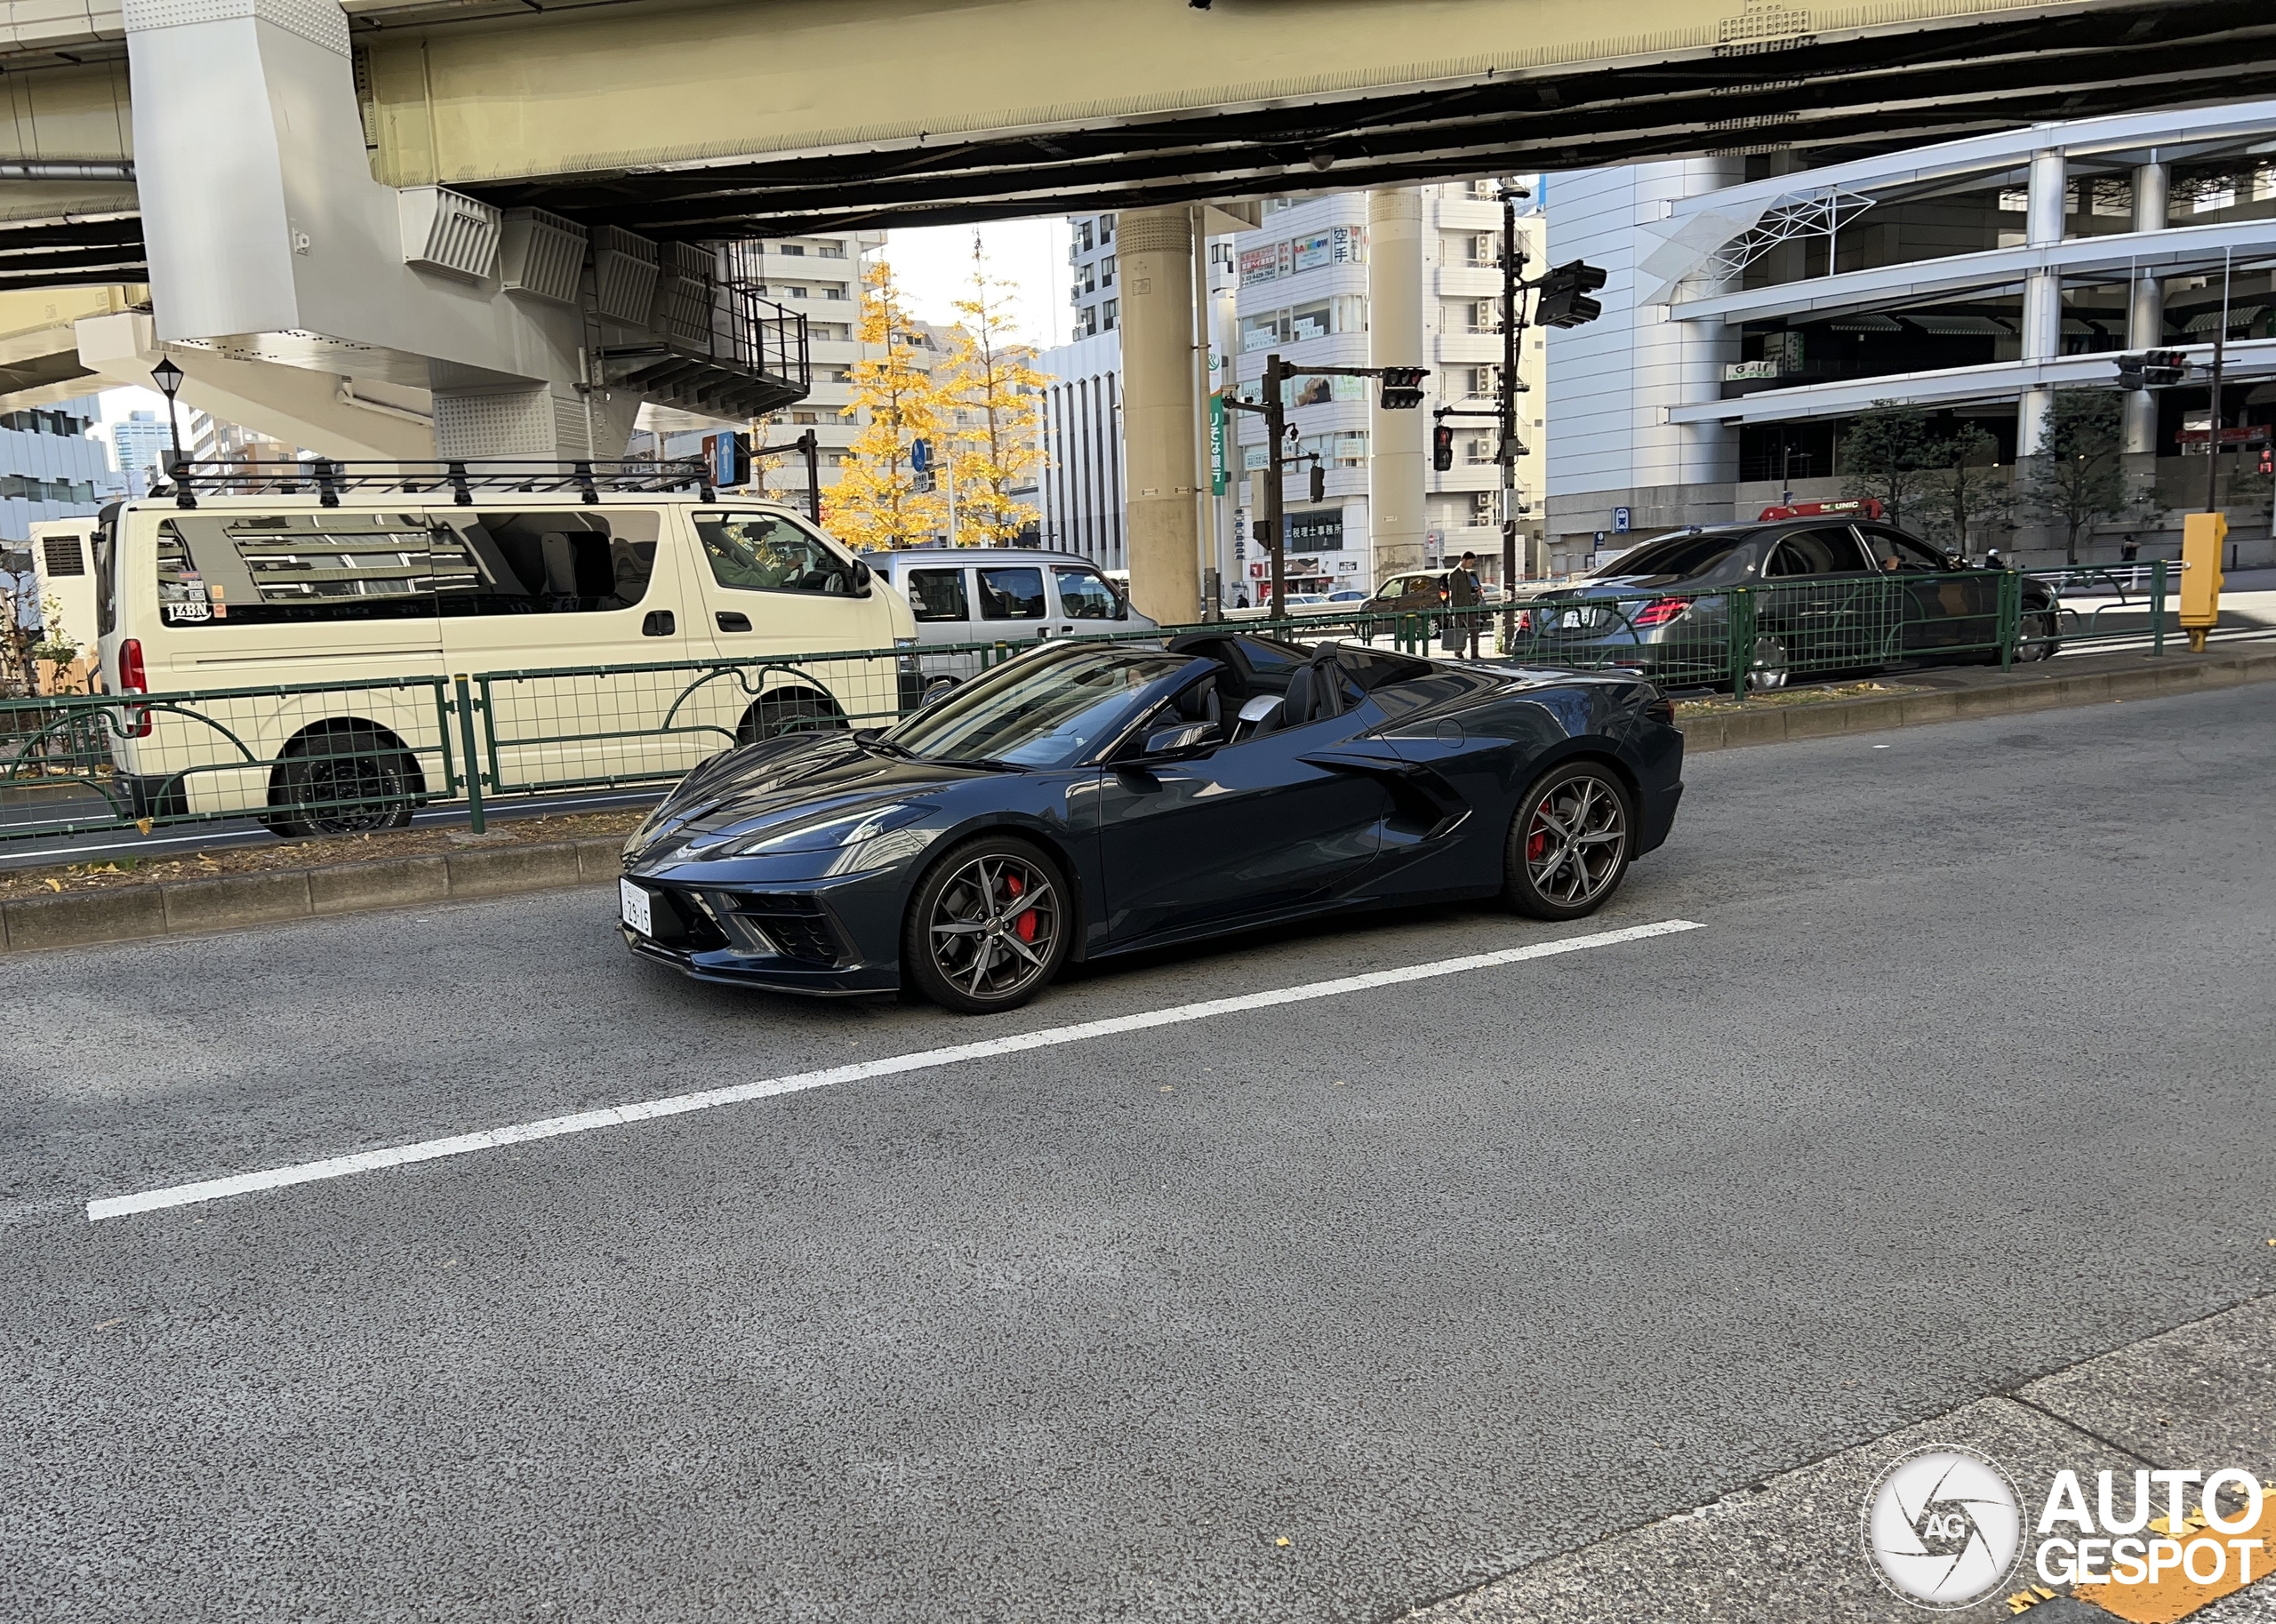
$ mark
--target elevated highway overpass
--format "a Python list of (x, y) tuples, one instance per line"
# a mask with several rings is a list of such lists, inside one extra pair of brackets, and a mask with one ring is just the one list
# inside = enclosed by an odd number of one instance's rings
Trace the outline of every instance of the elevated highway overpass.
[[(1419, 230), (1395, 202), (1402, 183), (1699, 153), (1799, 148), (1826, 156), (2089, 114), (2276, 93), (2276, 12), (2252, 0), (1887, 0), (1831, 7), (1770, 0), (1636, 0), (1618, 9), (1549, 0), (6, 0), (0, 4), (0, 292), (148, 284), (152, 308), (132, 330), (114, 316), (98, 348), (114, 370), (164, 348), (189, 372), (191, 401), (229, 364), (233, 410), (258, 426), (260, 368), (310, 371), (339, 390), (285, 414), (305, 429), (340, 405), (357, 446), (429, 441), (441, 454), (611, 455), (666, 376), (685, 406), (782, 397), (798, 383), (715, 342), (727, 306), (701, 245), (860, 225), (942, 223), (1094, 208), (1122, 210), (1133, 557), (1148, 608), (1182, 620), (1194, 602), (1190, 563), (1158, 596), (1142, 581), (1193, 538), (1197, 500), (1191, 266), (1201, 201), (1326, 189), (1375, 188), (1378, 311), (1419, 290)], [(1421, 540), (1419, 426), (1375, 506), (1376, 522)], [(1377, 323), (1379, 359), (1412, 359), (1418, 336)], [(51, 391), (69, 368), (19, 361)]]

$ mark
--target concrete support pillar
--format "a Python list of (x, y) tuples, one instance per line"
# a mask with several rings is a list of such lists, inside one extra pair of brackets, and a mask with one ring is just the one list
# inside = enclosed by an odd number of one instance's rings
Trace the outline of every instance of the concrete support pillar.
[[(2029, 174), (2027, 244), (2034, 247), (2058, 244), (2064, 237), (2066, 165), (2064, 153), (2057, 148), (2034, 152)], [(2051, 269), (2030, 272), (2024, 290), (2021, 358), (2027, 362), (2056, 359), (2061, 355), (2061, 322), (2060, 273)], [(2043, 387), (2026, 389), (2018, 405), (2017, 457), (2039, 455), (2044, 449), (2053, 391)]]
[(1124, 212), (1118, 223), (1127, 534), (1132, 600), (1141, 612), (1165, 624), (1186, 624), (1199, 618), (1201, 591), (1195, 448), (1201, 431), (1195, 359), (1196, 305), (1192, 269), (1194, 241), (1190, 212), (1182, 206)]
[[(2129, 287), (2127, 348), (2136, 352), (2162, 346), (2164, 332), (2162, 282), (2145, 271), (2137, 271)], [(2163, 230), (2168, 224), (2169, 166), (2154, 162), (2137, 166), (2133, 172), (2132, 228), (2137, 232)], [(2158, 412), (2156, 395), (2147, 389), (2124, 396), (2124, 452), (2137, 455), (2154, 454), (2157, 442)]]
[[(1423, 204), (1420, 190), (1402, 188), (1369, 193), (1369, 364), (1374, 366), (1424, 364), (1428, 357), (1423, 330)], [(1420, 409), (1389, 412), (1371, 406), (1369, 516), (1374, 579), (1423, 566), (1425, 542), (1425, 457), (1430, 420)]]

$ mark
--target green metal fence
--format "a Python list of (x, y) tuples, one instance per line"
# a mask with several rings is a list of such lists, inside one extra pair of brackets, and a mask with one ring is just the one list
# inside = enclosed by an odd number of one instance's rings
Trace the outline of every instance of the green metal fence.
[[(486, 797), (556, 795), (668, 784), (719, 749), (798, 729), (887, 726), (918, 707), (935, 685), (964, 680), (1037, 644), (1035, 639), (623, 666), (560, 667), (344, 684), (268, 685), (161, 694), (0, 699), (0, 850), (13, 839), (253, 819), (287, 835), (399, 827), (418, 806), (464, 803), (478, 829)], [(2016, 662), (2078, 643), (2136, 641), (2160, 653), (2172, 610), (2168, 564), (2043, 572), (2056, 601), (2025, 611), (2024, 576), (2000, 571), (1809, 579), (1696, 592), (1598, 592), (1581, 583), (1513, 602), (1412, 612), (1325, 613), (1108, 635), (1143, 642), (1190, 632), (1252, 632), (1309, 641), (1344, 638), (1417, 652), (1495, 657), (1555, 668), (1634, 669), (1672, 689), (1714, 689), (1743, 697), (1799, 679), (1870, 672), (1916, 661)]]

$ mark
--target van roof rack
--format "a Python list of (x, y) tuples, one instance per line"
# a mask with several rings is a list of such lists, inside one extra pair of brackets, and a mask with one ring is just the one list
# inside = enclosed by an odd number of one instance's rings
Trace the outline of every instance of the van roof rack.
[(476, 492), (546, 493), (576, 492), (587, 503), (597, 503), (602, 492), (661, 492), (694, 488), (702, 501), (716, 500), (711, 468), (701, 456), (672, 459), (554, 460), (530, 459), (474, 459), (427, 461), (349, 461), (323, 458), (286, 460), (183, 460), (174, 465), (167, 482), (153, 486), (152, 496), (172, 495), (180, 508), (195, 508), (200, 490), (212, 494), (317, 494), (324, 507), (337, 507), (343, 492), (397, 491), (412, 495), (449, 491), (456, 506), (473, 506)]

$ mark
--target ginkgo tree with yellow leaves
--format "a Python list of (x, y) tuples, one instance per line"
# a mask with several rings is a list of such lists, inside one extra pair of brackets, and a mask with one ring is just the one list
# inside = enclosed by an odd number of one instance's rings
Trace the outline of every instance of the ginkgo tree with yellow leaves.
[(972, 295), (955, 305), (961, 316), (941, 379), (938, 411), (948, 418), (949, 464), (954, 501), (953, 538), (959, 545), (996, 546), (1015, 542), (1026, 527), (1040, 519), (1038, 508), (1014, 497), (1017, 490), (1034, 488), (1045, 460), (1038, 429), (1045, 378), (1033, 367), (1034, 350), (1010, 339), (1014, 284), (989, 277), (980, 236), (974, 234)]
[(942, 390), (915, 327), (905, 313), (889, 263), (881, 260), (865, 268), (858, 335), (866, 353), (848, 372), (852, 397), (842, 413), (861, 421), (837, 481), (825, 493), (825, 524), (835, 535), (858, 550), (878, 550), (927, 544), (946, 529), (947, 502), (935, 480), (920, 477), (915, 465), (915, 443), (941, 444)]

